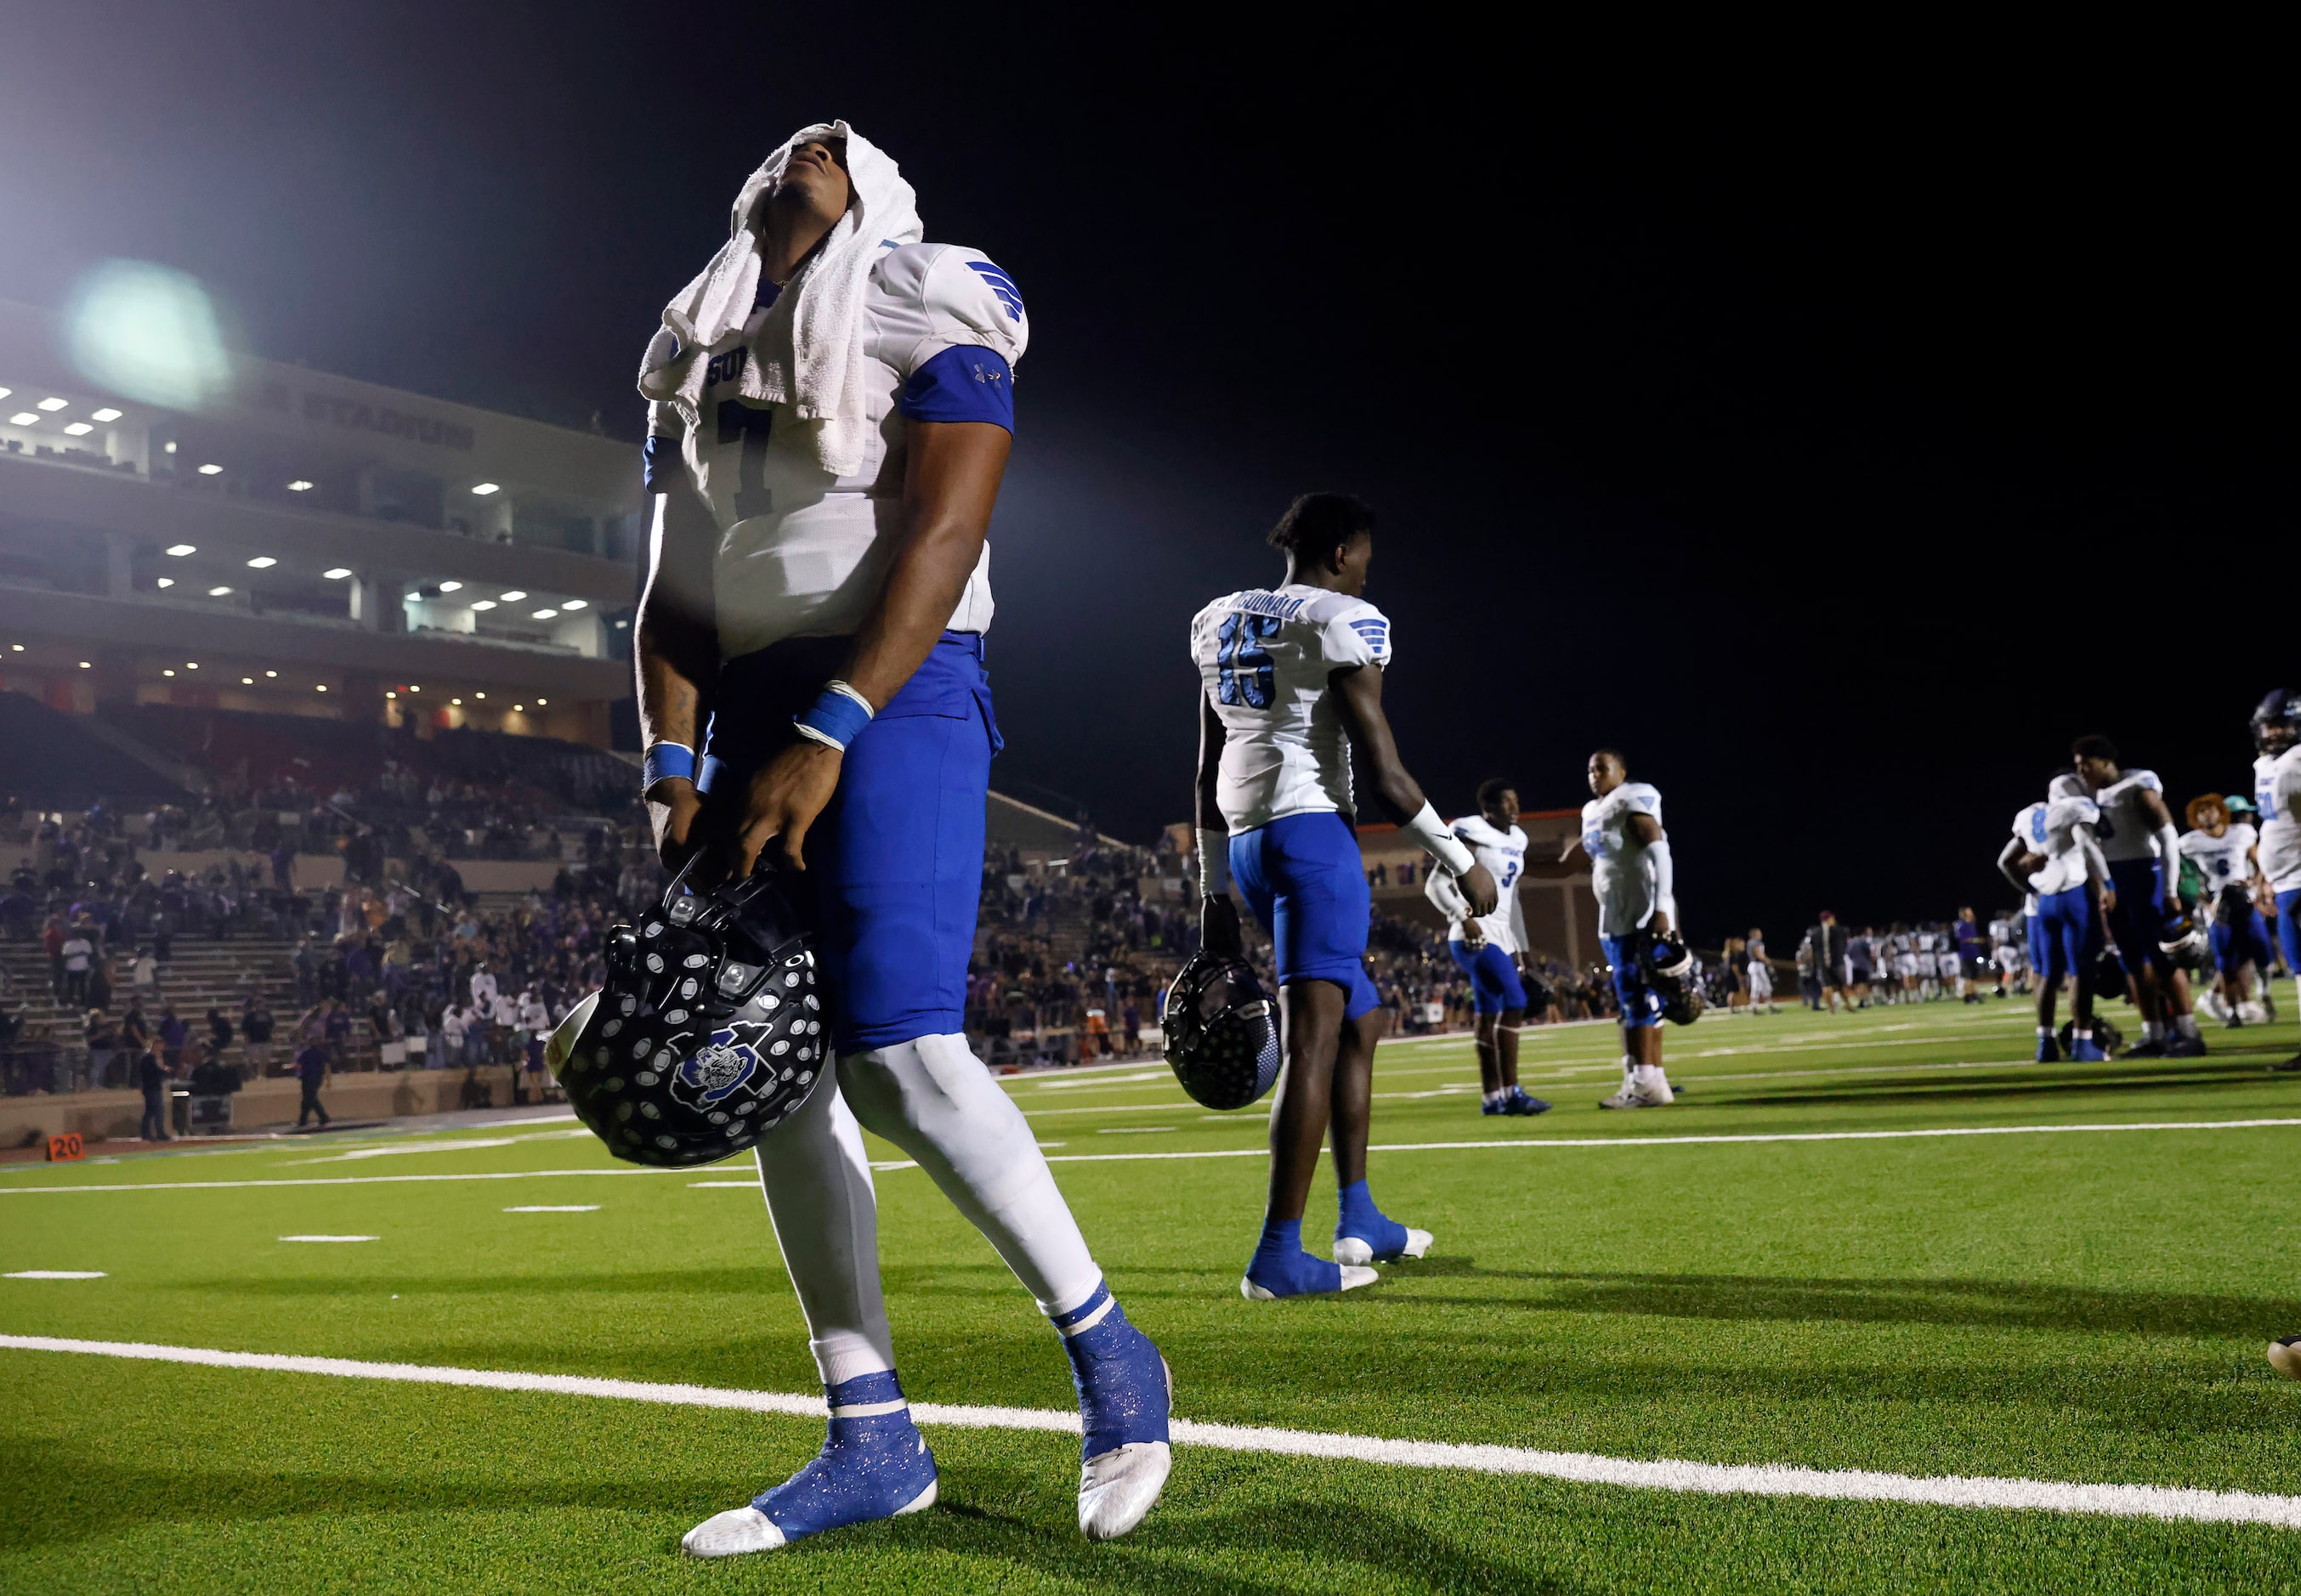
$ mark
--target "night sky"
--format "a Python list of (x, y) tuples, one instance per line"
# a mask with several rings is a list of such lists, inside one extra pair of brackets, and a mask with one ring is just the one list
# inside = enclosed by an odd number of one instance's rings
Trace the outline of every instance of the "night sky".
[(1033, 313), (1016, 455), (994, 531), (993, 676), (1008, 745), (993, 781), (1025, 797), (1069, 794), (1130, 840), (1188, 814), (1195, 730), (1185, 623), (1209, 597), (1278, 577), (1259, 537), (1296, 490), (1352, 488), (1384, 518), (1369, 597), (1393, 615), (1398, 652), (1385, 693), (1406, 761), (1448, 814), (1489, 773), (1516, 780), (1528, 808), (1580, 804), (1586, 752), (1611, 742), (1664, 792), (1686, 915), (1703, 940), (1763, 922), (1780, 946), (1826, 902), (1851, 919), (1918, 919), (2004, 900), (1991, 865), (2007, 824), (2085, 731), (2108, 731), (2183, 799), (2248, 782), (2247, 709), (2281, 675), (2301, 678), (2279, 598), (2293, 551), (2291, 124), (2267, 40), (1731, 34), (1571, 40), (1543, 26), (1439, 36), (1435, 10), (1245, 39), (1216, 11), (1128, 35), (1081, 32), (1084, 9), (716, 6), (148, 4), (12, 9), (0, 60), (0, 297), (58, 306), (88, 263), (120, 254), (179, 265), (208, 283), (256, 354), (638, 439), (632, 372), (661, 306), (715, 248), (741, 178), (798, 124), (843, 115), (903, 163), (933, 238), (983, 248), (1019, 281)]

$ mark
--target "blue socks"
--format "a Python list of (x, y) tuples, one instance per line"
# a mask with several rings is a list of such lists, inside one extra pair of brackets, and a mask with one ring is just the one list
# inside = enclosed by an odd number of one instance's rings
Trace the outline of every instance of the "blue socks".
[(1301, 1220), (1282, 1221), (1266, 1219), (1258, 1245), (1247, 1268), (1246, 1280), (1276, 1297), (1341, 1291), (1341, 1267), (1333, 1262), (1310, 1257), (1301, 1249)]
[(784, 1483), (756, 1499), (752, 1504), (791, 1540), (846, 1525), (891, 1517), (933, 1487), (937, 1477), (933, 1458), (913, 1422), (895, 1374), (891, 1370), (858, 1376), (825, 1389), (831, 1412), (827, 1441), (821, 1453)]
[(1130, 1443), (1168, 1441), (1169, 1385), (1164, 1362), (1155, 1344), (1128, 1320), (1105, 1283), (1080, 1307), (1052, 1317), (1072, 1366), (1083, 1420), (1083, 1458), (1092, 1458)]
[(1377, 1260), (1402, 1256), (1410, 1240), (1405, 1227), (1386, 1217), (1375, 1205), (1364, 1179), (1341, 1189), (1336, 1238), (1351, 1237), (1366, 1241)]

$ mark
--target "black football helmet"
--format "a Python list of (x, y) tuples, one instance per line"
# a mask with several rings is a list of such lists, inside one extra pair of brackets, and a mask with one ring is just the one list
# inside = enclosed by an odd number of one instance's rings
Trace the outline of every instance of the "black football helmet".
[(1166, 1058), (1185, 1092), (1202, 1107), (1223, 1112), (1246, 1107), (1268, 1092), (1282, 1065), (1278, 1028), (1272, 1004), (1251, 967), (1242, 959), (1201, 949), (1186, 962), (1169, 989), (1161, 1017)]
[(2257, 753), (2280, 753), (2301, 738), (2301, 693), (2280, 688), (2266, 693), (2252, 714), (2250, 723)]
[(803, 1102), (828, 1066), (830, 1041), (816, 987), (816, 962), (802, 923), (766, 871), (704, 893), (689, 889), (694, 861), (673, 882), (659, 908), (609, 932), (605, 985), (572, 1011), (547, 1044), (547, 1060), (580, 1118), (619, 1159), (657, 1166), (683, 1166), (714, 1161), (750, 1148)]
[[(2178, 968), (2203, 973), (2212, 965), (2208, 927), (2202, 919), (2183, 909), (2167, 918), (2163, 927), (2159, 948)], [(2238, 888), (2236, 891), (2242, 894), (2245, 889)]]
[(1663, 1016), (1673, 1024), (1693, 1024), (1703, 1012), (1704, 1003), (1697, 962), (1679, 934), (1674, 931), (1665, 935), (1645, 934), (1637, 953), (1647, 983), (1661, 1001)]

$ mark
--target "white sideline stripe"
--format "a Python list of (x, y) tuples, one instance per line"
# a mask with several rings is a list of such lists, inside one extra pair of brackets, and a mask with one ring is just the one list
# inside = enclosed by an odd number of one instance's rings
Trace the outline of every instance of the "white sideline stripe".
[[(1863, 1141), (2063, 1133), (2207, 1131), (2301, 1126), (2301, 1118), (2258, 1118), (2213, 1122), (2157, 1122), (1929, 1128), (1850, 1132), (1616, 1136), (1584, 1138), (1544, 1137), (1373, 1145), (1367, 1150), (1389, 1152), (1539, 1148), (1602, 1148), (1671, 1145)], [(676, 1169), (602, 1167), (540, 1171), (201, 1182), (0, 1187), (0, 1194), (154, 1191), (157, 1191), (456, 1182), (570, 1176), (613, 1176), (682, 1174)], [(1234, 1149), (1050, 1156), (1048, 1163), (1168, 1160), (1268, 1157), (1267, 1147)], [(873, 1170), (893, 1171), (919, 1167), (911, 1160), (872, 1161)], [(756, 1181), (690, 1182), (690, 1187), (756, 1187)]]
[[(1970, 1476), (1913, 1476), (1864, 1470), (1825, 1470), (1790, 1465), (1725, 1465), (1672, 1459), (1637, 1459), (1487, 1444), (1446, 1443), (1176, 1420), (1170, 1429), (1176, 1443), (1231, 1451), (1508, 1475), (1534, 1475), (1585, 1483), (1695, 1493), (1886, 1501), (1938, 1507), (2039, 1511), (2301, 1528), (2301, 1497), (2162, 1486)], [(1, 1334), (0, 1348), (222, 1367), (618, 1400), (821, 1419), (826, 1410), (821, 1396), (590, 1377)], [(913, 1402), (910, 1412), (921, 1425), (1077, 1434), (1081, 1425), (1076, 1412)]]
[(371, 1241), (381, 1239), (375, 1235), (334, 1234), (290, 1234), (277, 1238), (280, 1242), (309, 1243), (356, 1243)]
[(760, 1189), (760, 1182), (757, 1180), (738, 1180), (734, 1181), (710, 1181), (689, 1182), (690, 1189), (734, 1189), (755, 1190)]
[(601, 1205), (593, 1204), (590, 1205), (531, 1205), (506, 1207), (502, 1210), (506, 1213), (584, 1213), (600, 1211)]
[(25, 1280), (86, 1280), (105, 1278), (105, 1271), (37, 1270), (9, 1272), (4, 1278)]

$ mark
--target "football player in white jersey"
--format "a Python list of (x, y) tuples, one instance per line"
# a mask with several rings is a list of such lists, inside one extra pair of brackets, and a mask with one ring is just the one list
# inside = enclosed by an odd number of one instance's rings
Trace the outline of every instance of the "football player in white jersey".
[(1653, 786), (1628, 781), (1626, 762), (1619, 751), (1605, 748), (1589, 756), (1586, 777), (1594, 798), (1583, 806), (1580, 834), (1561, 851), (1562, 860), (1578, 845), (1590, 859), (1602, 948), (1611, 972), (1624, 1045), (1622, 1086), (1601, 1102), (1602, 1108), (1622, 1109), (1670, 1106), (1676, 1098), (1661, 1063), (1661, 998), (1651, 988), (1643, 955), (1651, 940), (1669, 935), (1677, 921), (1673, 858), (1661, 820), (1661, 797)]
[[(2301, 980), (2301, 692), (2280, 688), (2266, 694), (2251, 719), (2256, 750), (2254, 798), (2259, 815), (2258, 863), (2273, 900), (2278, 937), (2288, 968)], [(2301, 1054), (2273, 1067), (2281, 1072), (2301, 1071)]]
[[(1362, 597), (1373, 550), (1374, 514), (1350, 495), (1316, 492), (1297, 497), (1268, 539), (1286, 555), (1285, 578), (1276, 589), (1234, 592), (1206, 606), (1192, 621), (1192, 651), (1201, 677), (1197, 807), (1206, 947), (1235, 952), (1240, 927), (1228, 891), (1233, 881), (1274, 941), (1284, 1060), (1270, 1118), (1271, 1166), (1264, 1227), (1240, 1287), (1249, 1300), (1340, 1291), (1373, 1282), (1372, 1262), (1423, 1255), (1432, 1236), (1387, 1218), (1370, 1198), (1366, 1179), (1373, 1054), (1385, 1015), (1364, 967), (1372, 899), (1355, 834), (1351, 761), (1354, 748), (1367, 761), (1381, 805), (1454, 880), (1474, 916), (1494, 915), (1499, 900), (1494, 876), (1441, 820), (1400, 761), (1382, 706), (1382, 683), (1393, 654), (1388, 619)], [(1331, 1262), (1303, 1252), (1300, 1233), (1309, 1186), (1330, 1123), (1340, 1201)]]
[(1521, 976), (1528, 946), (1517, 885), (1523, 873), (1527, 837), (1517, 823), (1518, 798), (1510, 782), (1494, 778), (1477, 789), (1478, 814), (1454, 821), (1452, 830), (1494, 879), (1502, 901), (1492, 915), (1476, 916), (1452, 875), (1442, 870), (1426, 872), (1426, 897), (1447, 916), (1450, 953), (1472, 984), (1476, 1049), (1482, 1078), (1482, 1114), (1525, 1116), (1546, 1112), (1552, 1105), (1522, 1090), (1518, 1077), (1519, 1040), (1527, 1003)]
[(989, 1240), (1047, 1316), (1070, 1362), (1084, 1418), (1079, 1524), (1092, 1539), (1125, 1533), (1149, 1511), (1167, 1477), (1169, 1380), (1158, 1351), (1113, 1299), (1021, 1114), (967, 1049), (962, 1015), (977, 903), (989, 763), (999, 744), (982, 650), (992, 614), (985, 534), (1012, 439), (1011, 372), (1029, 337), (1020, 294), (978, 251), (923, 242), (912, 192), (890, 159), (841, 122), (804, 128), (762, 164), (738, 197), (728, 244), (665, 313), (640, 376), (652, 411), (644, 466), (654, 510), (649, 571), (635, 631), (646, 795), (664, 863), (747, 875), (764, 848), (779, 840), (787, 896), (809, 917), (835, 1066), (757, 1150), (766, 1206), (808, 1327), (830, 1410), (828, 1444), (788, 1482), (690, 1530), (683, 1550), (708, 1557), (767, 1550), (822, 1530), (920, 1510), (936, 1499), (936, 1467), (898, 1382), (877, 1266), (875, 1207), (863, 1125), (902, 1148)]
[(2058, 1062), (2061, 1055), (2054, 1026), (2054, 1009), (2063, 976), (2074, 977), (2071, 1062), (2102, 1062), (2107, 1056), (2093, 1040), (2094, 970), (2102, 947), (2101, 916), (2096, 910), (2096, 893), (2107, 900), (2113, 891), (2092, 831), (2099, 812), (2073, 772), (2055, 776), (2046, 801), (2027, 806), (2013, 817), (2012, 839), (2001, 852), (1998, 866), (2010, 883), (2035, 901), (2030, 924), (2030, 962), (2037, 981), (2037, 1062)]
[(2144, 1040), (2128, 1051), (2136, 1056), (2197, 1057), (2207, 1051), (2194, 1018), (2186, 977), (2162, 947), (2167, 918), (2178, 909), (2177, 883), (2180, 858), (2178, 832), (2155, 772), (2122, 767), (2114, 743), (2102, 735), (2077, 738), (2072, 748), (2077, 772), (2101, 814), (2095, 831), (2115, 892), (2108, 927), (2134, 986), (2135, 1005), (2142, 1015)]
[[(1769, 1015), (1776, 1012), (1770, 968), (1768, 964), (1761, 929), (1753, 927), (1749, 932), (1745, 943), (1749, 1011), (1754, 1017), (1761, 1004)], [(1834, 972), (1816, 971), (1816, 975), (1825, 992), (1835, 988), (1837, 977)]]
[[(2179, 852), (2194, 865), (2202, 881), (2201, 903), (2211, 922), (2210, 940), (2224, 1018), (2232, 1025), (2245, 1023), (2248, 1009), (2260, 1020), (2273, 1017), (2269, 975), (2273, 963), (2268, 928), (2258, 904), (2267, 890), (2256, 859), (2257, 831), (2249, 824), (2233, 823), (2226, 800), (2218, 793), (2193, 798), (2184, 813), (2192, 829), (2179, 838)], [(2251, 993), (2251, 978), (2260, 977), (2262, 999), (2255, 1005)]]

